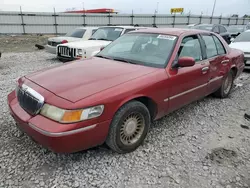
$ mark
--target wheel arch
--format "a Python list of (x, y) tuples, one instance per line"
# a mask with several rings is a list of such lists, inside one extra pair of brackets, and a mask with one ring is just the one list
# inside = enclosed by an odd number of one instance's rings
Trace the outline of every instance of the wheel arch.
[(140, 102), (144, 104), (148, 109), (150, 113), (151, 119), (154, 120), (157, 115), (158, 111), (158, 106), (157, 104), (151, 97), (143, 95), (137, 95), (132, 97), (130, 97), (122, 101), (116, 110), (116, 112), (120, 108), (127, 103), (135, 100)]
[(238, 71), (237, 67), (236, 66), (232, 66), (230, 70), (232, 70), (234, 78), (236, 78)]

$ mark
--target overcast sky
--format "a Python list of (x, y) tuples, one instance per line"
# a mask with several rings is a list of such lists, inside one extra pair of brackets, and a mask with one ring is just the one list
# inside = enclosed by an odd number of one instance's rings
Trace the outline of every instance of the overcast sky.
[[(173, 0), (122, 0), (84, 0), (82, 1), (76, 0), (16, 0), (0, 0), (0, 11), (18, 11), (20, 5), (24, 11), (50, 12), (51, 12), (55, 6), (56, 11), (64, 11), (68, 8), (82, 9), (84, 1), (84, 5), (85, 9), (104, 8), (113, 8), (121, 13), (131, 13), (132, 9), (134, 10), (134, 13), (154, 13), (157, 6), (157, 2), (159, 2), (158, 13), (161, 14), (170, 14), (170, 8), (184, 8), (185, 13), (191, 12), (193, 14), (202, 14), (200, 13), (211, 15), (212, 10), (213, 6), (214, 0)], [(222, 15), (226, 16), (234, 13), (239, 15), (250, 14), (250, 0), (217, 0), (215, 11), (215, 15)]]

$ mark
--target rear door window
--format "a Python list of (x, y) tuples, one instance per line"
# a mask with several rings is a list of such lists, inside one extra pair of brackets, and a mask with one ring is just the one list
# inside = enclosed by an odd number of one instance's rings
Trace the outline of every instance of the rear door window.
[(219, 39), (215, 36), (213, 36), (213, 38), (215, 42), (217, 49), (218, 54), (221, 55), (226, 54), (226, 51), (223, 45)]
[(203, 35), (202, 38), (204, 41), (206, 49), (207, 58), (211, 58), (212, 57), (217, 56), (217, 50), (216, 45), (212, 36), (208, 35)]
[(227, 31), (225, 27), (221, 26), (219, 26), (220, 33), (226, 33)]
[(216, 26), (213, 28), (213, 32), (218, 33), (219, 33), (219, 29), (218, 26)]

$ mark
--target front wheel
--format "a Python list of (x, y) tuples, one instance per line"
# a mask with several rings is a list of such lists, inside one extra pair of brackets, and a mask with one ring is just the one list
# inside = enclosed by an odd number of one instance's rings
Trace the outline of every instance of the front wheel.
[(226, 77), (223, 80), (222, 85), (214, 94), (215, 96), (220, 98), (224, 98), (228, 97), (233, 87), (234, 77), (233, 71), (231, 70), (230, 70)]
[(137, 101), (131, 101), (122, 106), (116, 113), (111, 123), (107, 139), (106, 140), (106, 144), (114, 151), (120, 153), (126, 153), (134, 151), (137, 147), (139, 147), (145, 138), (148, 132), (150, 125), (150, 115), (149, 111), (146, 106), (142, 103)]

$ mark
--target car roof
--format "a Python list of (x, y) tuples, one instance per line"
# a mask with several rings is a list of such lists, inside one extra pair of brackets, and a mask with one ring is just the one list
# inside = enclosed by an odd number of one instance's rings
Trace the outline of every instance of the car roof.
[(146, 33), (163, 34), (170, 35), (179, 36), (185, 33), (186, 34), (193, 34), (206, 33), (210, 33), (212, 32), (201, 30), (191, 29), (175, 28), (146, 28), (148, 29), (143, 29), (135, 31), (130, 32), (133, 33)]
[(131, 26), (123, 26), (120, 25), (116, 26), (102, 26), (98, 28), (110, 27), (113, 28), (111, 27), (115, 27), (118, 28), (116, 27), (128, 29), (131, 28), (148, 28), (146, 27)]
[(76, 27), (78, 28), (74, 28), (77, 29), (98, 29), (100, 27)]
[(232, 27), (230, 26), (236, 27), (234, 26), (243, 27), (246, 25), (230, 25), (227, 27)]
[(217, 25), (219, 24), (197, 24), (197, 26), (210, 26)]

